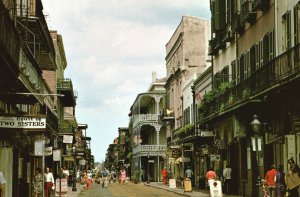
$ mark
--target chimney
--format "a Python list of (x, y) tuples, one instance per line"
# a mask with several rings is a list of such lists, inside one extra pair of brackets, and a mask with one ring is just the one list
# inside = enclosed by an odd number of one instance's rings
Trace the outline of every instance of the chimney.
[(152, 73), (152, 82), (155, 82), (157, 80), (156, 73), (154, 70)]

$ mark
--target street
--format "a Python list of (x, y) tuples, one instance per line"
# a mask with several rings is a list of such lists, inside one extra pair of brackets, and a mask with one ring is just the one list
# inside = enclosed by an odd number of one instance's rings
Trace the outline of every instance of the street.
[(159, 189), (152, 187), (146, 186), (142, 184), (136, 184), (129, 182), (127, 183), (129, 184), (124, 184), (114, 183), (108, 184), (108, 188), (102, 188), (101, 185), (93, 183), (92, 188), (85, 191), (81, 191), (79, 195), (79, 197), (83, 196), (90, 197), (97, 197), (101, 196), (110, 197), (138, 197), (142, 196), (151, 197), (176, 197), (183, 196), (165, 190)]

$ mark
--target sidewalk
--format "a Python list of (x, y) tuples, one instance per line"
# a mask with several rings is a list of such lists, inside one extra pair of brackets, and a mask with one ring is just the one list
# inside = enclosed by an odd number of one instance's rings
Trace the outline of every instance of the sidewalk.
[[(169, 186), (166, 186), (162, 184), (162, 182), (152, 182), (149, 184), (145, 183), (141, 183), (147, 186), (153, 187), (166, 190), (182, 195), (192, 197), (197, 197), (201, 196), (206, 197), (210, 197), (209, 191), (208, 190), (204, 190), (194, 189), (194, 187), (192, 192), (184, 192), (184, 191), (183, 187), (179, 187), (172, 189), (169, 188)], [(241, 197), (241, 196), (223, 195), (225, 197)]]

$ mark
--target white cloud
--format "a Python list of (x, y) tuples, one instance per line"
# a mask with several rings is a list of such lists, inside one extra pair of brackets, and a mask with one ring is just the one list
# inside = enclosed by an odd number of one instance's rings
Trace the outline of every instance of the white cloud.
[(118, 127), (128, 126), (128, 115), (130, 108), (138, 94), (147, 90), (151, 82), (152, 71), (157, 71), (158, 77), (165, 77), (165, 46), (181, 20), (182, 15), (190, 15), (209, 19), (209, 0), (112, 0), (108, 1), (100, 0), (87, 0), (83, 1), (65, 0), (43, 0), (44, 12), (47, 16), (49, 29), (56, 29), (63, 37), (68, 64), (65, 76), (72, 79), (74, 87), (78, 92), (76, 111), (77, 122), (89, 124), (87, 132), (92, 138), (92, 153), (97, 161), (104, 160), (106, 150), (117, 134)]

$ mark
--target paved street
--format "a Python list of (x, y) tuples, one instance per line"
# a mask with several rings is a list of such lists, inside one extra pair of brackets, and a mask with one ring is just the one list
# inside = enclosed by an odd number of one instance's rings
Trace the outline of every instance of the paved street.
[(178, 197), (183, 195), (175, 194), (175, 193), (160, 189), (152, 187), (149, 187), (142, 184), (134, 184), (130, 182), (128, 184), (124, 184), (114, 183), (108, 185), (108, 188), (103, 188), (98, 184), (93, 184), (92, 188), (83, 192), (82, 190), (78, 197), (97, 197), (101, 196), (108, 197), (141, 197), (139, 196), (148, 197)]

